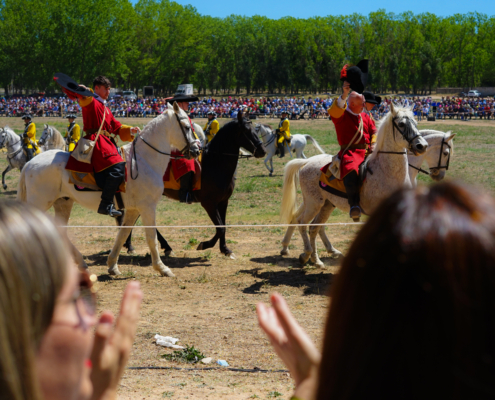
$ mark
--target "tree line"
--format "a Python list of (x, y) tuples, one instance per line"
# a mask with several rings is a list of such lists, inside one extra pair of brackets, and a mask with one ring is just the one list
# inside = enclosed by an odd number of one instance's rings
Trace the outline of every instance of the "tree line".
[(134, 5), (126, 0), (0, 0), (0, 85), (7, 93), (40, 90), (49, 92), (56, 89), (52, 79), (54, 72), (64, 72), (87, 86), (97, 74), (107, 75), (116, 86), (135, 90), (148, 85), (154, 86), (156, 95), (167, 95), (174, 92), (178, 84), (191, 83), (203, 94), (208, 94), (335, 92), (340, 86), (339, 78), (342, 65), (356, 63), (364, 57), (370, 60), (369, 88), (377, 92), (425, 93), (439, 86), (464, 87), (495, 86), (495, 17), (477, 13), (440, 17), (430, 13), (414, 14), (410, 12), (395, 14), (380, 10), (367, 15), (325, 16), (303, 19), (288, 17), (276, 20), (260, 16), (246, 17), (234, 15), (224, 18), (200, 15), (194, 7), (181, 5), (170, 0), (140, 0)]

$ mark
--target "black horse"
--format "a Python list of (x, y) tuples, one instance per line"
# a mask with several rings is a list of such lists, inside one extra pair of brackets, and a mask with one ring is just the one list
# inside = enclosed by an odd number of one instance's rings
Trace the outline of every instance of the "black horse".
[[(242, 147), (250, 152), (257, 158), (265, 157), (265, 150), (252, 125), (251, 121), (239, 112), (237, 119), (228, 123), (219, 130), (212, 140), (205, 148), (202, 155), (201, 190), (194, 191), (194, 202), (199, 202), (207, 212), (214, 225), (226, 225), (226, 214), (229, 200), (233, 192), (235, 185), (234, 175), (237, 167), (240, 147)], [(226, 255), (231, 255), (232, 251), (226, 246), (226, 228), (218, 227), (213, 238), (198, 245), (197, 250), (203, 250), (213, 248), (220, 239), (220, 251)], [(170, 254), (172, 249), (157, 229), (157, 237), (166, 254)], [(179, 195), (177, 190), (164, 189), (163, 195), (178, 201)], [(134, 250), (131, 242), (132, 238), (132, 230), (124, 246), (130, 253)]]

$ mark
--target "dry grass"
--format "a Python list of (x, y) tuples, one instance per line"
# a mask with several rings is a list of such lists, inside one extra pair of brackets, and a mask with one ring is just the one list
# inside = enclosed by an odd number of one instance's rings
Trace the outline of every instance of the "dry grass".
[[(339, 261), (322, 254), (322, 260), (326, 265), (326, 269), (301, 268), (297, 260), (302, 243), (297, 233), (294, 238), (292, 254), (288, 257), (278, 256), (284, 229), (274, 228), (227, 229), (229, 246), (237, 256), (236, 260), (225, 259), (216, 249), (197, 252), (191, 244), (213, 236), (213, 228), (162, 230), (175, 252), (175, 257), (162, 258), (178, 277), (172, 279), (159, 277), (150, 267), (150, 259), (142, 230), (135, 230), (134, 240), (136, 255), (121, 254), (120, 265), (123, 276), (112, 280), (106, 273), (106, 252), (111, 247), (115, 234), (113, 229), (73, 229), (69, 234), (84, 255), (91, 271), (99, 276), (98, 288), (99, 308), (118, 312), (119, 300), (128, 281), (140, 280), (144, 293), (144, 300), (136, 339), (129, 366), (193, 367), (205, 368), (201, 365), (180, 364), (163, 359), (161, 355), (172, 351), (153, 344), (153, 337), (156, 333), (180, 338), (180, 344), (194, 346), (207, 357), (225, 360), (234, 368), (284, 369), (256, 323), (255, 306), (258, 301), (267, 301), (271, 292), (278, 291), (286, 297), (296, 317), (316, 343), (320, 342), (329, 300), (326, 293), (338, 268)], [(230, 372), (219, 367), (214, 370), (179, 371), (175, 370), (127, 370), (121, 385), (120, 399), (162, 398), (183, 399), (210, 399), (288, 398), (293, 388), (291, 379), (284, 373), (248, 373)], [(262, 160), (241, 160), (234, 194), (229, 207), (227, 222), (231, 224), (244, 223), (277, 224), (281, 194), (283, 163), (291, 159), (275, 160), (275, 177), (269, 177)], [(493, 175), (495, 159), (491, 153), (495, 149), (494, 122), (440, 123), (420, 123), (421, 127), (457, 132), (455, 150), (448, 176), (463, 179), (483, 186), (491, 192), (495, 191)], [(212, 224), (200, 205), (183, 205), (163, 198), (159, 205), (157, 224), (162, 225), (203, 225)], [(337, 149), (333, 125), (327, 120), (312, 121), (292, 121), (292, 132), (312, 134), (331, 154)], [(76, 206), (71, 219), (71, 225), (110, 225), (112, 221)], [(358, 228), (354, 226), (327, 230), (336, 248), (346, 252)], [(19, 173), (14, 170), (7, 179), (8, 191), (0, 193), (2, 197), (15, 197)], [(22, 120), (0, 118), (0, 126), (10, 125), (18, 132), (22, 132)], [(65, 127), (65, 119), (36, 119), (37, 124), (47, 121), (59, 128)], [(330, 222), (348, 222), (348, 217), (336, 211)], [(141, 126), (146, 119), (133, 119), (124, 122)], [(308, 145), (307, 156), (316, 154), (312, 146)], [(5, 168), (6, 161), (3, 155), (0, 160), (0, 167)], [(429, 178), (420, 177), (421, 183), (428, 182)], [(274, 127), (278, 121), (268, 120)]]

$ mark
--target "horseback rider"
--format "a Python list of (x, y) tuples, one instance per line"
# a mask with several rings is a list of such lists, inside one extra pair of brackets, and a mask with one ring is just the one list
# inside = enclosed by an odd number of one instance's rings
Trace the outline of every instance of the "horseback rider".
[(91, 164), (86, 164), (75, 159), (72, 153), (65, 168), (72, 171), (87, 173), (94, 173), (96, 183), (102, 190), (101, 200), (97, 213), (114, 217), (122, 216), (122, 212), (115, 209), (114, 204), (114, 197), (125, 177), (125, 163), (120, 154), (115, 139), (117, 135), (122, 141), (133, 141), (134, 135), (140, 133), (140, 128), (123, 125), (115, 119), (111, 111), (106, 105), (106, 101), (110, 93), (111, 84), (108, 78), (101, 76), (96, 77), (93, 82), (93, 91), (82, 85), (78, 85), (70, 78), (62, 74), (57, 74), (54, 79), (62, 87), (64, 92), (73, 100), (77, 99), (82, 109), (83, 129), (86, 134), (83, 138), (94, 141), (101, 126), (103, 126), (92, 155)]
[(283, 158), (285, 155), (285, 145), (284, 141), (286, 141), (290, 148), (291, 135), (290, 132), (290, 122), (288, 118), (288, 113), (285, 109), (281, 113), (281, 120), (278, 128), (276, 132), (278, 136), (277, 145), (279, 152), (279, 158)]
[(70, 121), (66, 131), (65, 138), (66, 145), (65, 150), (69, 152), (72, 152), (80, 138), (80, 126), (75, 123), (76, 115), (74, 114), (69, 114), (65, 117)]
[(206, 141), (207, 143), (211, 141), (220, 128), (218, 120), (216, 119), (217, 115), (214, 111), (208, 111), (207, 116), (208, 120), (206, 126), (205, 124), (204, 132), (206, 136)]
[(38, 149), (36, 142), (36, 127), (34, 123), (30, 114), (26, 113), (22, 118), (25, 124), (25, 129), (23, 133), (23, 147), (26, 153), (27, 162), (31, 160), (37, 153)]
[[(175, 150), (171, 152), (171, 157), (170, 161), (175, 180), (176, 179), (180, 181), (179, 200), (182, 203), (192, 204), (194, 199), (193, 192), (193, 188), (194, 176), (196, 172), (196, 167), (193, 159), (189, 160), (183, 157), (179, 150)], [(188, 115), (189, 103), (199, 101), (199, 97), (179, 94), (171, 98), (166, 99), (168, 103), (177, 102), (178, 106), (184, 110)], [(195, 136), (197, 137), (190, 119), (189, 120)]]
[(365, 107), (365, 111), (370, 118), (372, 127), (372, 131), (375, 132), (374, 134), (372, 134), (369, 150), (367, 155), (374, 151), (376, 141), (376, 122), (371, 112), (375, 106), (378, 107), (381, 103), (381, 97), (370, 92), (367, 91), (363, 93), (366, 102)]
[(341, 159), (340, 168), (340, 178), (344, 183), (350, 207), (350, 217), (358, 221), (361, 215), (360, 200), (360, 188), (359, 167), (364, 160), (368, 149), (374, 148), (373, 137), (376, 133), (376, 127), (368, 114), (364, 113), (365, 99), (362, 93), (366, 84), (368, 69), (368, 60), (363, 60), (356, 66), (350, 67), (346, 66), (342, 69), (340, 78), (343, 83), (343, 93), (332, 105), (328, 110), (331, 119), (335, 126), (338, 141), (341, 149), (337, 156)]

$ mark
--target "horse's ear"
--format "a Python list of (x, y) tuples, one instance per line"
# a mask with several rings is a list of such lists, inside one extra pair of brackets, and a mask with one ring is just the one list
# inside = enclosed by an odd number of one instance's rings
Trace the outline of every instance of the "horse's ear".
[(394, 117), (396, 116), (396, 112), (393, 101), (391, 102), (390, 103), (390, 108), (391, 112)]
[(172, 105), (168, 102), (167, 103), (167, 109), (172, 110), (173, 110), (173, 109)]
[(49, 128), (48, 127), (48, 125), (46, 124), (44, 124), (45, 129)]
[(238, 122), (241, 123), (242, 123), (243, 119), (243, 114), (241, 110), (238, 112), (237, 119), (238, 117)]
[(447, 133), (448, 137), (445, 140), (445, 142), (448, 142), (453, 139), (456, 135), (456, 133), (452, 133), (452, 131), (448, 131)]
[(180, 114), (180, 108), (175, 100), (173, 104), (173, 109), (176, 114)]

